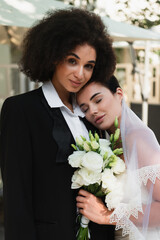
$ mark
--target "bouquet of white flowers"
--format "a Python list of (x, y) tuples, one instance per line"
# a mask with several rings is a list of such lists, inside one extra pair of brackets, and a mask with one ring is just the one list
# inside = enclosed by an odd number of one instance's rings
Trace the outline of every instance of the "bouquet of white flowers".
[[(117, 155), (121, 155), (123, 152), (123, 148), (115, 148), (119, 142), (120, 130), (118, 127), (118, 121), (116, 117), (114, 125), (116, 129), (114, 134), (111, 134), (110, 141), (106, 139), (100, 139), (97, 133), (93, 134), (89, 130), (89, 142), (82, 136), (76, 139), (76, 145), (71, 144), (75, 151), (68, 157), (69, 163), (72, 167), (77, 168), (72, 177), (72, 183), (71, 188), (74, 189), (82, 188), (98, 197), (102, 197), (105, 196), (105, 201), (107, 206), (109, 210), (114, 209), (120, 203), (122, 196), (123, 192), (122, 188), (123, 188), (118, 180), (118, 176), (125, 172), (125, 162)], [(89, 229), (88, 226), (89, 220), (82, 215), (80, 215), (80, 226), (79, 230), (77, 234), (77, 240), (88, 240), (90, 237)]]

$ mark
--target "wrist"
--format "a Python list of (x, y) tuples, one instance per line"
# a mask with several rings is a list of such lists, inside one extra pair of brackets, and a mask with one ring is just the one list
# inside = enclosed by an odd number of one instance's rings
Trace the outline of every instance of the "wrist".
[(114, 210), (110, 211), (107, 211), (105, 217), (105, 223), (103, 224), (110, 225), (116, 225), (116, 222), (111, 223), (110, 220), (110, 216), (112, 215), (113, 211)]

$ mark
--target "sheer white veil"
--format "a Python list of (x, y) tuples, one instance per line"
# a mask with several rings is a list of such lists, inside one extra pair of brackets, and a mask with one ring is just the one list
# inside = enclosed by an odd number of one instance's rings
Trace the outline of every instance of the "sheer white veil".
[(122, 144), (124, 153), (124, 158), (127, 170), (125, 174), (119, 179), (124, 182), (124, 191), (123, 198), (121, 202), (114, 211), (111, 217), (111, 222), (117, 221), (116, 229), (122, 229), (123, 236), (129, 233), (129, 240), (156, 240), (160, 239), (160, 215), (160, 192), (160, 147), (154, 134), (151, 129), (146, 126), (127, 105), (123, 98), (122, 103), (122, 110), (121, 123), (120, 127), (121, 131)]

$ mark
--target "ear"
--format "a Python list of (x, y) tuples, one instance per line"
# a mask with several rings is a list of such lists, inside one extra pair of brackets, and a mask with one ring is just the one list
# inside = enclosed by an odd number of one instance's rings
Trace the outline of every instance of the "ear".
[(119, 86), (116, 90), (116, 93), (115, 93), (118, 98), (120, 101), (121, 102), (123, 98), (123, 92), (121, 88)]

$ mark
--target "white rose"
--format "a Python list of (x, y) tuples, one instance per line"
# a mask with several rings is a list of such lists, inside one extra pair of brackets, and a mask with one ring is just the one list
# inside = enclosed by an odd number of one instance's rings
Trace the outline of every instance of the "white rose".
[(105, 148), (109, 147), (110, 143), (110, 141), (106, 139), (99, 139), (100, 148), (101, 147), (107, 147)]
[(73, 175), (72, 178), (72, 182), (71, 189), (77, 189), (84, 185), (84, 182), (82, 177), (81, 176), (80, 174), (79, 176), (79, 170), (76, 170)]
[(124, 172), (126, 168), (125, 165), (124, 161), (118, 157), (117, 156), (117, 160), (115, 166), (112, 167), (112, 171), (116, 174), (119, 174)]
[(119, 206), (117, 205), (119, 205), (123, 198), (123, 194), (124, 192), (121, 184), (119, 183), (118, 182), (115, 189), (114, 187), (114, 190), (110, 192), (106, 195), (105, 200), (107, 206), (109, 210), (109, 211), (117, 207)]
[(68, 158), (69, 164), (73, 167), (77, 168), (81, 166), (82, 159), (85, 154), (86, 154), (85, 151), (74, 151), (73, 154), (71, 154)]
[(83, 183), (83, 185), (87, 186), (91, 184), (98, 183), (100, 184), (101, 178), (101, 173), (97, 172), (93, 172), (85, 168), (83, 168), (79, 170), (78, 174), (82, 177), (84, 185)]
[(111, 191), (116, 187), (117, 181), (116, 177), (113, 175), (113, 171), (110, 169), (106, 168), (102, 174), (102, 188), (106, 189), (107, 191)]
[(105, 153), (108, 152), (108, 156), (109, 158), (112, 154), (113, 156), (113, 153), (109, 145), (110, 145), (110, 141), (106, 139), (101, 139), (99, 140), (100, 148), (100, 153), (103, 157)]
[(83, 166), (89, 170), (92, 171), (101, 172), (102, 170), (103, 163), (103, 159), (101, 155), (95, 152), (91, 151), (89, 152), (88, 152), (83, 156), (82, 161), (82, 166)]
[(108, 159), (112, 154), (113, 156), (113, 151), (109, 148), (111, 147), (107, 148), (100, 148), (100, 155), (103, 157), (106, 152), (108, 153), (107, 156)]

